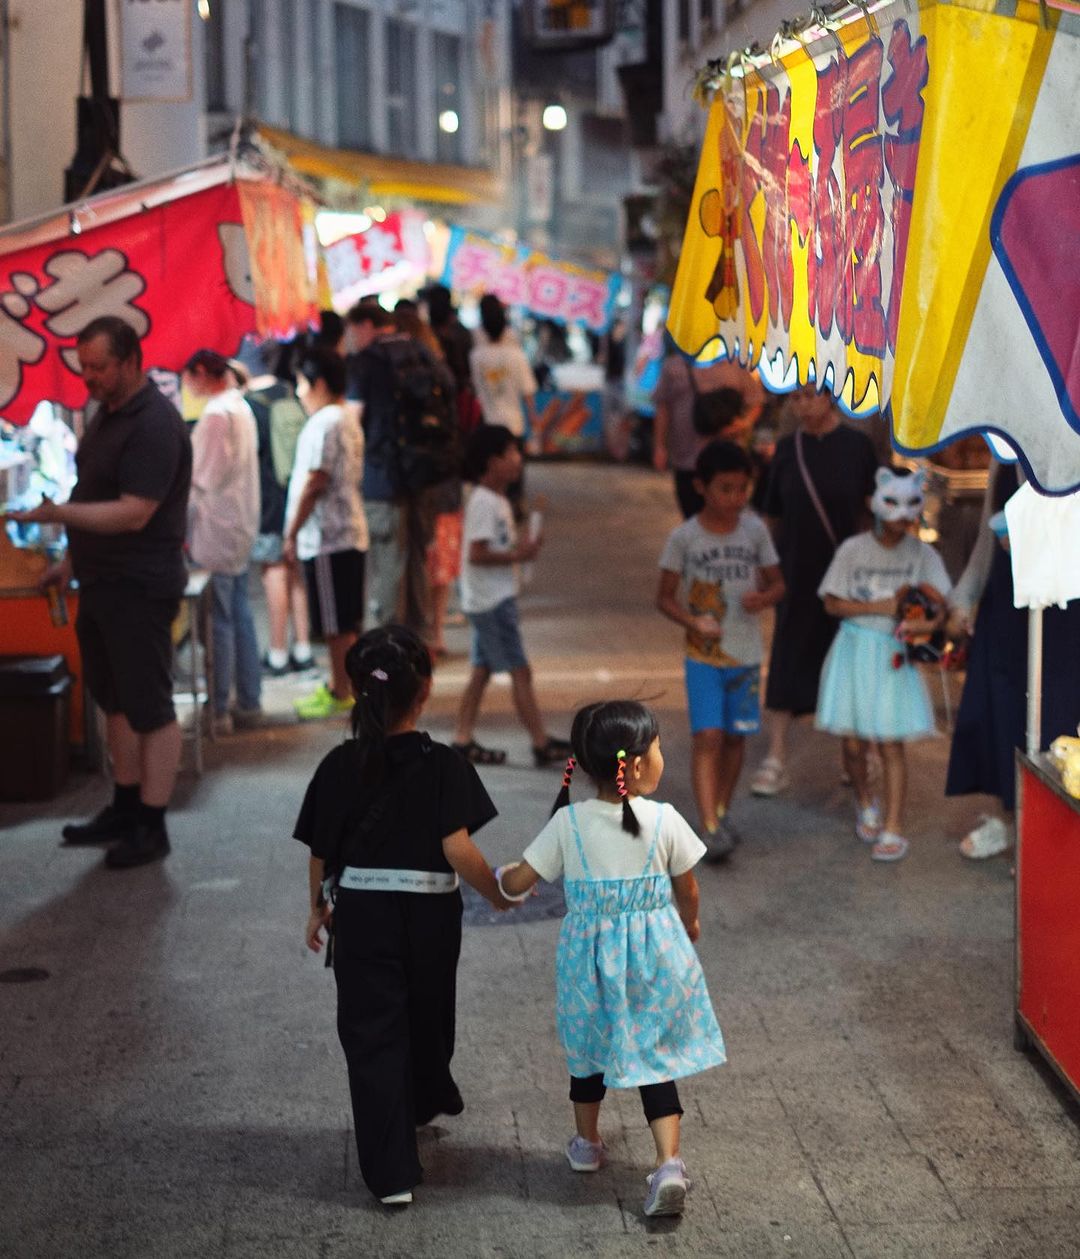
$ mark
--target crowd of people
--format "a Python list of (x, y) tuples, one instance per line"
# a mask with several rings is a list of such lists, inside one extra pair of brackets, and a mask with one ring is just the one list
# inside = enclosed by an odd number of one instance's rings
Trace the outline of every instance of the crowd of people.
[[(761, 729), (765, 610), (776, 609), (764, 701), (769, 748), (749, 781), (752, 794), (769, 797), (787, 789), (790, 744), (802, 716), (839, 739), (839, 761), (852, 789), (854, 831), (881, 863), (905, 858), (906, 744), (934, 732), (934, 713), (917, 663), (937, 632), (976, 629), (953, 741), (947, 791), (996, 795), (1003, 810), (964, 837), (964, 856), (988, 858), (1009, 846), (1013, 750), (1023, 743), (1024, 627), (1012, 608), (1008, 556), (986, 527), (955, 590), (939, 554), (914, 532), (925, 498), (921, 474), (886, 465), (868, 436), (842, 423), (828, 395), (806, 385), (790, 398), (793, 429), (780, 437), (750, 376), (727, 364), (701, 372), (672, 355), (658, 387), (654, 465), (672, 470), (683, 519), (660, 554), (656, 608), (683, 628), (696, 829), (654, 795), (664, 770), (656, 715), (636, 700), (591, 704), (576, 713), (569, 741), (552, 735), (543, 718), (519, 624), (517, 568), (540, 554), (544, 537), (524, 522), (522, 433), (537, 384), (496, 297), (483, 298), (479, 344), (456, 318), (448, 293), (436, 286), (420, 308), (363, 302), (292, 347), (265, 343), (248, 366), (200, 348), (183, 367), (183, 387), (202, 409), (192, 431), (143, 371), (138, 337), (120, 319), (99, 318), (82, 332), (76, 350), (93, 407), (77, 452), (78, 480), (68, 504), (45, 503), (17, 518), (65, 525), (71, 549), (46, 582), (80, 581), (77, 630), (86, 686), (104, 714), (115, 784), (113, 799), (95, 818), (63, 828), (67, 844), (109, 843), (106, 865), (126, 869), (169, 854), (165, 815), (179, 763), (180, 733), (172, 698), (172, 632), (190, 561), (209, 573), (214, 661), (209, 711), (218, 734), (261, 724), (263, 678), (311, 668), (313, 639), (327, 646), (328, 678), (295, 704), (301, 720), (349, 716), (352, 736), (325, 756), (307, 787), (294, 835), (309, 848), (307, 946), (332, 953), (361, 1175), (382, 1203), (407, 1205), (421, 1177), (415, 1128), (464, 1107), (451, 1071), (463, 880), (500, 912), (521, 904), (541, 881), (562, 879), (568, 909), (556, 956), (558, 1028), (569, 1070), (575, 1129), (565, 1153), (574, 1172), (597, 1173), (609, 1158), (598, 1123), (607, 1087), (638, 1087), (657, 1151), (643, 1210), (647, 1216), (681, 1213), (690, 1181), (679, 1150), (679, 1079), (725, 1062), (725, 1047), (693, 945), (699, 934), (696, 864), (729, 859), (742, 837), (731, 816), (748, 736)], [(487, 682), (505, 672), (537, 766), (563, 765), (563, 782), (548, 822), (516, 863), (492, 871), (472, 838), (497, 812), (475, 768), (502, 764), (507, 754), (475, 738)], [(454, 582), (472, 632), (471, 667), (448, 746), (420, 729)], [(1073, 727), (1080, 712), (1073, 612), (1048, 617), (1048, 731)], [(256, 563), (267, 605), (268, 644), (260, 651), (247, 583)], [(984, 522), (1016, 486), (1016, 471), (999, 468), (989, 481)], [(596, 798), (570, 802), (577, 770), (592, 782)], [(882, 799), (874, 791), (870, 752), (880, 761)]]

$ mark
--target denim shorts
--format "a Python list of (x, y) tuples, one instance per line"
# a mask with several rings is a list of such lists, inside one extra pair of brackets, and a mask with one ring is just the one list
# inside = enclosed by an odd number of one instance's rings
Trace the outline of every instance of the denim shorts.
[(695, 733), (709, 729), (719, 729), (729, 734), (744, 735), (755, 733), (760, 729), (760, 665), (720, 667), (686, 658), (685, 673), (691, 731)]
[(473, 629), (471, 663), (475, 666), (486, 668), (493, 673), (509, 672), (528, 665), (520, 633), (516, 598), (510, 596), (488, 611), (467, 614)]

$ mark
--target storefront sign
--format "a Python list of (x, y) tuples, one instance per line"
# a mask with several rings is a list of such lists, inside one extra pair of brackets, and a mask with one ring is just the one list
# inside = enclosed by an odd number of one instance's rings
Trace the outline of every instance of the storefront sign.
[(389, 214), (383, 222), (374, 224), (364, 231), (340, 239), (324, 249), (327, 272), (334, 301), (340, 306), (345, 306), (367, 295), (380, 292), (409, 278), (422, 277), (430, 264), (430, 251), (424, 231), (424, 216), (415, 210)]
[(191, 0), (121, 0), (121, 96), (126, 101), (185, 101), (191, 99)]
[(598, 46), (613, 40), (615, 33), (615, 0), (526, 0), (524, 7), (524, 20), (526, 36), (530, 44), (539, 51), (563, 51)]
[(127, 320), (142, 338), (145, 366), (177, 371), (196, 348), (207, 347), (232, 355), (243, 336), (255, 328), (254, 290), (237, 186), (222, 185), (63, 239), (0, 257), (0, 417), (24, 424), (42, 399), (79, 409), (87, 401), (74, 348), (77, 335), (96, 317), (110, 315)]
[(489, 292), (496, 294), (507, 305), (523, 307), (535, 316), (563, 322), (580, 322), (594, 332), (605, 332), (612, 320), (621, 284), (620, 276), (552, 258), (519, 246), (504, 245), (481, 234), (454, 227), (451, 234), (442, 281), (454, 290), (480, 295)]
[(773, 389), (814, 379), (830, 388), (850, 415), (890, 412), (897, 446), (909, 452), (928, 452), (968, 432), (997, 429), (1017, 448), (1040, 485), (1059, 492), (1080, 485), (1080, 359), (1075, 349), (1080, 317), (1080, 93), (1080, 39), (1037, 22), (952, 5), (882, 9), (746, 75), (713, 100), (668, 326), (681, 349), (695, 355), (728, 354), (759, 370)]

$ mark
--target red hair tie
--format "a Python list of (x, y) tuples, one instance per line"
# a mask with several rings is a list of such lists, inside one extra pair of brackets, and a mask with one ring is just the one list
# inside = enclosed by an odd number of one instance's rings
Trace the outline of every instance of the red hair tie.
[(572, 774), (576, 764), (575, 758), (571, 755), (567, 760), (565, 768), (562, 785), (565, 788), (570, 789)]
[(626, 750), (620, 750), (616, 753), (618, 764), (616, 780), (618, 794), (621, 798), (625, 798), (628, 794), (625, 780), (626, 760)]

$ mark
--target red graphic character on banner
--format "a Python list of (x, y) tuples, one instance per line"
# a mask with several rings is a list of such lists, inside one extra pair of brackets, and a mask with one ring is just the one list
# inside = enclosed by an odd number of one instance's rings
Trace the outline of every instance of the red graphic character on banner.
[(888, 347), (895, 352), (896, 347), (903, 273), (910, 230), (917, 162), (924, 114), (923, 92), (928, 82), (929, 73), (926, 36), (922, 36), (912, 45), (908, 23), (901, 21), (894, 26), (890, 40), (888, 58), (892, 72), (882, 91), (882, 109), (887, 122), (897, 130), (895, 135), (886, 135), (884, 145), (885, 162), (894, 188), (891, 214), (893, 235), (892, 279), (886, 320)]

